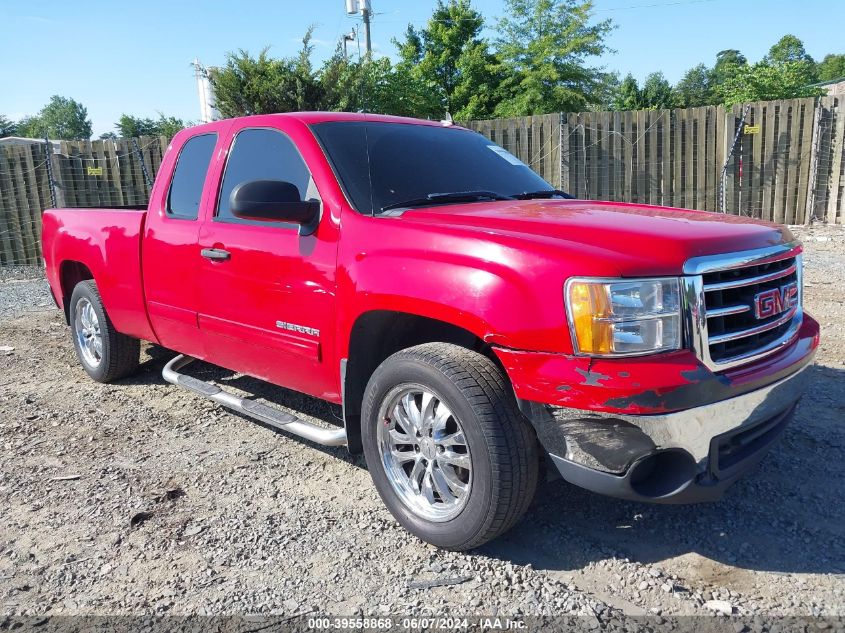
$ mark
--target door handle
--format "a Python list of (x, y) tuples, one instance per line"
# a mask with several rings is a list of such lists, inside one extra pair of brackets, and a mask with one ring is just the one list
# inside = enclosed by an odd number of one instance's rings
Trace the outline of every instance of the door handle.
[(226, 250), (217, 248), (206, 248), (201, 250), (202, 257), (206, 258), (213, 261), (224, 261), (229, 260), (231, 256), (230, 252)]

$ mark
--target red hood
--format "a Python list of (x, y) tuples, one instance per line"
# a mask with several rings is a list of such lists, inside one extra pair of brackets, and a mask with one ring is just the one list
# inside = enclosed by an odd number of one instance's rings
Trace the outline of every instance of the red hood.
[(470, 229), (542, 244), (555, 248), (588, 253), (610, 260), (621, 273), (628, 275), (651, 274), (679, 274), (685, 260), (691, 257), (754, 249), (794, 240), (787, 227), (753, 219), (716, 213), (633, 204), (576, 200), (532, 200), (528, 201), (509, 201), (442, 206), (406, 211), (402, 220)]

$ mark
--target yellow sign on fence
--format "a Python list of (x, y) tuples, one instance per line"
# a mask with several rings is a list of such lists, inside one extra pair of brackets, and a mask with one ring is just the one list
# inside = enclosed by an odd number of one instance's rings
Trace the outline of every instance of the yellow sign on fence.
[(760, 133), (761, 125), (757, 124), (758, 125), (745, 125), (744, 130), (744, 134), (748, 135)]
[(87, 166), (87, 176), (103, 176), (103, 166), (97, 167)]

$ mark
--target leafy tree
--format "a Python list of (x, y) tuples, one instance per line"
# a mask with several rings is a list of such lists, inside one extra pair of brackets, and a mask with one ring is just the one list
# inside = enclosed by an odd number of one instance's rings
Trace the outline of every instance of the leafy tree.
[(515, 116), (579, 110), (600, 98), (602, 72), (587, 65), (587, 60), (606, 51), (605, 38), (612, 28), (610, 19), (591, 24), (593, 2), (573, 0), (506, 0), (506, 17), (500, 19), (497, 24), (499, 35), (497, 41), (498, 53), (504, 64), (507, 75), (501, 85), (502, 100), (495, 109), (496, 116)]
[(114, 132), (107, 132), (100, 134), (99, 139), (102, 140), (116, 140), (118, 139), (118, 135)]
[(672, 108), (673, 97), (671, 84), (667, 81), (662, 72), (655, 72), (648, 74), (645, 80), (640, 95), (642, 107), (650, 109), (657, 109)]
[(373, 59), (368, 57), (357, 61), (345, 59), (341, 50), (337, 50), (333, 56), (327, 60), (320, 72), (320, 82), (323, 89), (323, 100), (319, 105), (319, 109), (335, 111), (362, 111), (410, 116), (421, 116), (432, 115), (441, 108), (429, 92), (404, 69), (393, 67), (388, 58)]
[(686, 72), (674, 89), (674, 106), (683, 108), (704, 106), (713, 104), (715, 99), (714, 90), (714, 72), (703, 64), (699, 64)]
[(36, 116), (23, 119), (18, 125), (19, 134), (32, 138), (42, 138), (47, 137), (66, 140), (78, 140), (89, 139), (92, 133), (91, 122), (88, 118), (87, 109), (80, 103), (70, 98), (54, 95), (48, 104), (44, 106)]
[(140, 118), (125, 114), (122, 114), (115, 127), (119, 136), (125, 138), (130, 138), (144, 136), (156, 135), (155, 128), (156, 124), (154, 120), (149, 118)]
[(299, 55), (293, 58), (273, 59), (268, 54), (268, 48), (263, 48), (256, 59), (244, 50), (229, 54), (225, 67), (210, 70), (209, 79), (216, 96), (216, 107), (223, 117), (232, 117), (259, 114), (317, 109), (323, 97), (322, 88), (311, 65), (310, 58), (312, 47), (310, 40), (313, 28), (309, 28), (303, 39), (303, 45)]
[(614, 71), (601, 73), (599, 83), (593, 95), (592, 103), (588, 104), (588, 109), (594, 111), (605, 111), (614, 109), (613, 105), (621, 85), (621, 81), (619, 77), (619, 73)]
[(722, 97), (726, 105), (756, 101), (785, 99), (818, 96), (825, 92), (818, 87), (810, 85), (807, 79), (807, 71), (805, 62), (789, 61), (773, 65), (761, 60), (758, 64), (738, 66), (736, 74), (728, 78), (721, 87)]
[(714, 69), (717, 73), (727, 67), (732, 66), (741, 66), (747, 64), (748, 62), (747, 58), (737, 49), (726, 49), (717, 53), (716, 61)]
[(735, 82), (738, 75), (744, 67), (748, 66), (748, 60), (741, 52), (735, 49), (728, 49), (718, 52), (712, 73), (714, 101), (718, 103), (724, 103), (725, 99), (724, 86), (728, 80)]
[(802, 41), (794, 35), (787, 34), (771, 47), (763, 61), (774, 66), (778, 66), (789, 63), (794, 65), (795, 72), (803, 73), (805, 83), (810, 84), (818, 81), (818, 71), (815, 61), (806, 51)]
[(791, 34), (787, 34), (771, 47), (767, 55), (764, 59), (771, 64), (776, 64), (788, 62), (805, 62), (814, 63), (813, 59), (806, 51), (803, 42), (798, 38)]
[(439, 0), (426, 26), (418, 32), (410, 24), (405, 33), (405, 40), (395, 42), (399, 50), (401, 70), (408, 71), (411, 77), (425, 84), (441, 104), (438, 115), (449, 112), (457, 119), (463, 120), (488, 116), (493, 112), (496, 89), (502, 78), (501, 68), (495, 56), (490, 53), (487, 42), (480, 37), (484, 22), (482, 15), (471, 7), (469, 0)]
[(845, 77), (845, 54), (829, 54), (824, 57), (822, 61), (817, 64), (818, 78), (819, 81), (831, 81)]
[(623, 80), (619, 86), (611, 103), (611, 109), (619, 111), (624, 111), (641, 109), (641, 100), (639, 87), (637, 81), (630, 72)]
[(126, 138), (144, 136), (164, 136), (171, 138), (179, 131), (186, 126), (185, 122), (175, 117), (167, 117), (163, 114), (159, 113), (159, 119), (133, 117), (132, 115), (123, 114), (115, 125), (115, 127), (120, 137)]
[(17, 124), (3, 115), (0, 115), (0, 138), (4, 137), (13, 136), (17, 136)]
[(748, 64), (748, 60), (739, 50), (733, 49), (727, 49), (717, 53), (716, 62), (713, 69), (713, 82), (717, 86), (736, 73), (736, 69), (740, 67)]
[(165, 136), (169, 139), (176, 135), (175, 134), (189, 125), (183, 120), (173, 116), (167, 117), (160, 113), (156, 122), (157, 130), (157, 135)]
[(16, 123), (16, 135), (25, 138), (44, 138), (44, 132), (40, 121), (37, 117), (31, 116), (27, 116)]

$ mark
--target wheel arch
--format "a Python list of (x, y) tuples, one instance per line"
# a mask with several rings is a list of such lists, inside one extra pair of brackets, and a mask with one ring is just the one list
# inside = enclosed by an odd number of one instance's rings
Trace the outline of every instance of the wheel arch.
[(70, 302), (73, 291), (77, 284), (83, 281), (95, 279), (93, 274), (89, 267), (81, 262), (73, 260), (65, 260), (60, 264), (59, 273), (59, 277), (61, 292), (61, 307), (64, 313), (66, 323), (70, 325)]
[(351, 329), (347, 356), (341, 360), (341, 374), (343, 398), (343, 410), (350, 452), (356, 454), (361, 452), (361, 411), (364, 393), (368, 382), (374, 371), (386, 358), (403, 349), (426, 343), (440, 342), (454, 344), (480, 353), (490, 358), (500, 369), (507, 380), (507, 374), (490, 345), (471, 331), (452, 323), (421, 315), (393, 310), (372, 310), (358, 315)]

